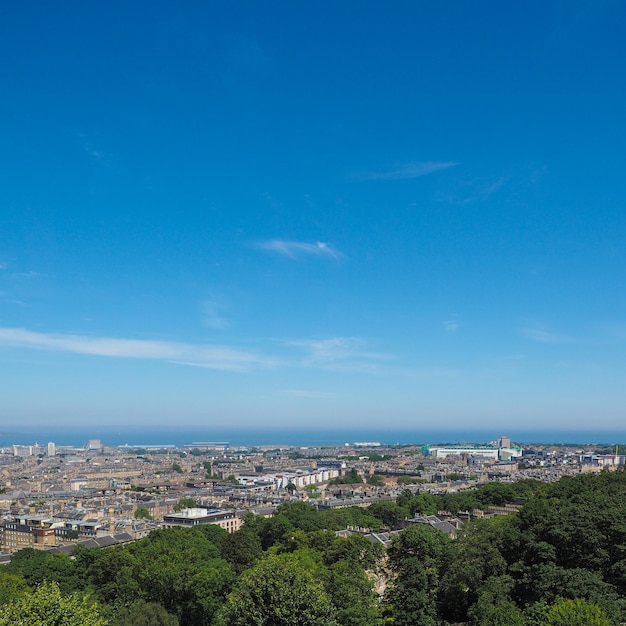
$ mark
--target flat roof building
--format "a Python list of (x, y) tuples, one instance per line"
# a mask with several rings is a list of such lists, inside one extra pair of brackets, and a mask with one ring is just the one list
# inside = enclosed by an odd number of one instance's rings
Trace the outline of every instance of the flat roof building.
[(493, 446), (452, 445), (450, 446), (423, 446), (422, 451), (425, 456), (432, 456), (436, 458), (444, 458), (448, 456), (470, 456), (494, 459), (494, 460), (503, 459), (508, 459), (514, 457), (522, 456), (522, 450), (516, 446), (505, 448)]
[(196, 508), (187, 508), (179, 512), (168, 514), (163, 517), (163, 524), (166, 528), (177, 527), (188, 527), (206, 524), (215, 524), (225, 529), (230, 533), (240, 529), (242, 521), (234, 511), (216, 509)]

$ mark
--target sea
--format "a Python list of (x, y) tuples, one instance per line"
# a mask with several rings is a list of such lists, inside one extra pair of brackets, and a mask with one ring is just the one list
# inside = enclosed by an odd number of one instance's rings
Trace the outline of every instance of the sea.
[(6, 428), (0, 432), (0, 446), (44, 444), (50, 442), (63, 446), (83, 447), (92, 439), (99, 439), (104, 446), (173, 446), (180, 447), (202, 442), (218, 442), (227, 443), (232, 447), (308, 447), (343, 446), (369, 442), (384, 445), (406, 445), (484, 443), (493, 442), (501, 436), (509, 437), (514, 444), (528, 447), (535, 444), (576, 445), (613, 445), (626, 443), (626, 430), (526, 430), (430, 429), (388, 429), (356, 428), (330, 429), (229, 428), (127, 429), (83, 425), (79, 428)]

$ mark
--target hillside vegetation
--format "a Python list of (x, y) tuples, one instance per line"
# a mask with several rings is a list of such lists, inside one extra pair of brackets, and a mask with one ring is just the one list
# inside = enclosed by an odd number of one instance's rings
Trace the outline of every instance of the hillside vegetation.
[[(282, 626), (427, 626), (465, 624), (488, 626), (617, 625), (626, 621), (626, 473), (619, 471), (563, 479), (550, 485), (527, 481), (516, 485), (490, 484), (479, 490), (442, 497), (404, 492), (397, 502), (319, 512), (303, 502), (282, 505), (272, 519), (247, 515), (242, 530), (230, 535), (216, 526), (160, 530), (135, 543), (104, 550), (77, 548), (72, 557), (29, 549), (21, 550), (0, 571), (0, 624), (49, 625)], [(394, 535), (389, 549), (358, 534), (339, 538), (334, 531), (352, 526), (377, 530), (394, 526), (412, 514), (500, 505), (521, 497), (527, 500), (518, 514), (468, 522), (453, 539), (426, 524), (414, 524)]]

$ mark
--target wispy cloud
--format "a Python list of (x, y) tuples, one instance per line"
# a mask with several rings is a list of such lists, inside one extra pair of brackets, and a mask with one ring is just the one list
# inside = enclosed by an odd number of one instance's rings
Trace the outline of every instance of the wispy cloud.
[(443, 323), (445, 330), (449, 332), (453, 332), (457, 331), (460, 326), (460, 324), (456, 319), (452, 318), (453, 319), (445, 320)]
[(211, 299), (213, 300), (208, 300), (203, 303), (203, 322), (207, 327), (219, 330), (227, 328), (230, 326), (230, 322), (223, 315), (224, 303), (217, 299)]
[[(0, 348), (9, 347), (112, 358), (161, 361), (171, 363), (225, 371), (248, 371), (269, 368), (297, 368), (370, 373), (378, 371), (377, 366), (380, 361), (390, 359), (390, 355), (369, 351), (362, 339), (350, 337), (338, 337), (326, 339), (274, 341), (274, 349), (263, 352), (216, 344), (196, 344), (185, 342), (120, 338), (71, 334), (37, 332), (22, 328), (0, 327)], [(277, 343), (283, 348), (277, 352)]]
[(82, 132), (78, 132), (78, 138), (82, 146), (83, 151), (90, 157), (97, 160), (101, 160), (108, 156), (104, 151), (99, 148), (95, 146), (91, 138), (86, 134)]
[(556, 333), (540, 328), (526, 327), (518, 328), (518, 333), (526, 338), (539, 343), (552, 344), (567, 344), (582, 343), (582, 340), (576, 337), (568, 335)]
[(486, 200), (501, 190), (511, 179), (511, 175), (505, 175), (493, 180), (483, 182), (475, 181), (465, 181), (458, 184), (456, 190), (449, 190), (440, 196), (441, 201), (459, 205), (463, 205)]
[(9, 294), (5, 291), (0, 291), (0, 298), (3, 302), (15, 305), (24, 306), (26, 306), (25, 302), (21, 300), (9, 296)]
[(448, 162), (426, 161), (424, 162), (410, 162), (402, 164), (397, 164), (392, 168), (388, 170), (363, 173), (354, 177), (360, 180), (397, 180), (417, 178), (452, 168), (459, 164), (456, 162)]
[(304, 256), (310, 256), (327, 257), (337, 259), (341, 258), (343, 255), (329, 244), (319, 241), (312, 243), (295, 241), (275, 240), (261, 241), (256, 244), (258, 248), (293, 258)]
[(390, 355), (368, 351), (364, 340), (354, 337), (335, 337), (326, 339), (312, 339), (288, 341), (284, 344), (290, 347), (303, 349), (305, 353), (301, 360), (301, 364), (308, 367), (317, 367), (331, 369), (371, 370), (375, 362), (389, 359)]
[(282, 207), (282, 203), (278, 199), (278, 198), (269, 192), (265, 191), (260, 193), (260, 197), (272, 208), (278, 208)]
[(8, 263), (4, 262), (0, 263), (0, 270), (4, 270), (5, 269), (8, 267)]
[(66, 352), (87, 355), (135, 359), (161, 360), (220, 370), (240, 371), (256, 367), (269, 366), (275, 364), (272, 360), (248, 351), (217, 345), (196, 345), (187, 343), (152, 340), (141, 340), (105, 337), (91, 337), (82, 335), (41, 333), (18, 328), (0, 328), (0, 345), (43, 350)]

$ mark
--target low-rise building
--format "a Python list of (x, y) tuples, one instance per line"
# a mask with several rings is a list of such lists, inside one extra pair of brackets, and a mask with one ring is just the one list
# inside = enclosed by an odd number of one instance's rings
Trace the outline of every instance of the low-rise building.
[(53, 546), (57, 544), (56, 534), (54, 528), (30, 524), (20, 523), (20, 521), (6, 521), (0, 527), (0, 533), (3, 550), (11, 553), (27, 547), (43, 549), (48, 546)]
[(458, 456), (481, 457), (496, 460), (505, 460), (516, 457), (522, 457), (522, 449), (516, 446), (505, 448), (494, 446), (460, 445), (453, 445), (449, 446), (423, 446), (422, 451), (425, 456), (432, 456), (438, 459), (450, 456)]
[(230, 533), (237, 531), (241, 527), (242, 521), (234, 511), (223, 510), (219, 509), (193, 508), (188, 508), (175, 513), (166, 514), (163, 518), (163, 526), (167, 528), (176, 527), (188, 527), (206, 524), (215, 524), (225, 529)]

